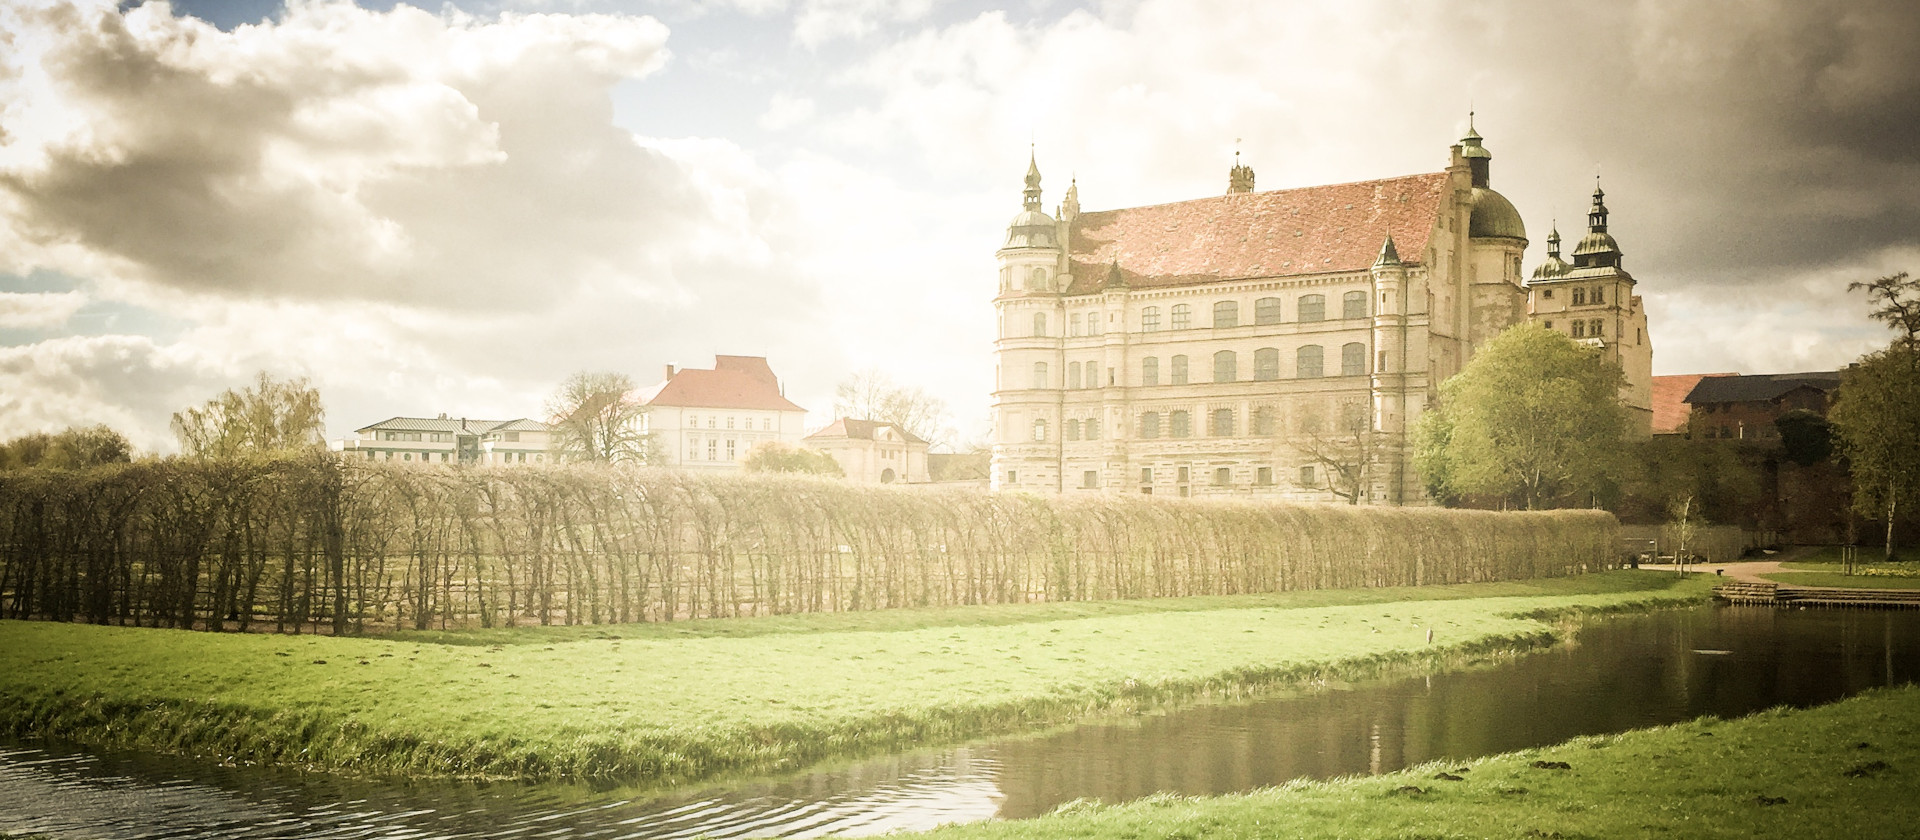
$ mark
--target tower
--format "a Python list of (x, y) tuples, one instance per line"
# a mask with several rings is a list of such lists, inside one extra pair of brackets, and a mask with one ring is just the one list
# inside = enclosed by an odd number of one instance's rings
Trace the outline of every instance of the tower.
[(1459, 142), (1471, 176), (1468, 264), (1466, 270), (1469, 306), (1466, 336), (1470, 353), (1507, 327), (1523, 319), (1525, 298), (1521, 272), (1523, 255), (1528, 243), (1524, 223), (1514, 204), (1490, 187), (1491, 155), (1474, 126), (1470, 112), (1468, 131)]
[(1578, 342), (1597, 348), (1607, 360), (1619, 365), (1626, 379), (1619, 396), (1631, 413), (1635, 429), (1641, 434), (1651, 434), (1651, 346), (1642, 299), (1636, 292), (1637, 282), (1623, 267), (1623, 253), (1608, 229), (1609, 211), (1605, 203), (1605, 194), (1597, 179), (1588, 216), (1588, 231), (1575, 247), (1571, 266), (1561, 259), (1557, 229), (1549, 238), (1548, 258), (1534, 270), (1528, 282), (1528, 318), (1534, 324), (1565, 333)]
[[(994, 450), (990, 485), (997, 489), (1029, 488), (1058, 491), (1062, 480), (1059, 469), (1064, 371), (1062, 348), (1067, 326), (1061, 299), (1066, 283), (1062, 225), (1042, 210), (1041, 174), (1031, 154), (1020, 211), (1010, 223), (1006, 240), (996, 254), (1000, 270), (999, 293), (995, 299), (999, 329), (996, 345), (999, 364), (995, 395), (995, 420), (1000, 443)], [(1069, 191), (1067, 211), (1077, 212), (1077, 191)]]
[(1378, 475), (1384, 481), (1385, 503), (1401, 505), (1419, 488), (1410, 489), (1406, 435), (1409, 427), (1408, 374), (1410, 368), (1408, 330), (1407, 269), (1389, 232), (1370, 271), (1372, 282), (1372, 343), (1376, 357), (1372, 366), (1371, 396), (1374, 431), (1380, 435)]

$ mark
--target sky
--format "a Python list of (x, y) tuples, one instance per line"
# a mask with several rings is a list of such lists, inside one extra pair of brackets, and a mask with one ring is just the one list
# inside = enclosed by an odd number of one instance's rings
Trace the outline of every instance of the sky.
[(1577, 241), (1596, 174), (1607, 190), (1612, 226), (1648, 307), (1656, 373), (1834, 370), (1890, 338), (1846, 283), (1920, 268), (1920, 5), (1904, 0), (1791, 0), (1207, 2), (1203, 0), (978, 3), (922, 0), (496, 0), (417, 6), (391, 2), (0, 2), (0, 437), (106, 422), (149, 453), (174, 451), (169, 416), (265, 372), (309, 378), (323, 393), (331, 438), (391, 416), (537, 417), (562, 379), (579, 370), (615, 370), (651, 386), (665, 364), (710, 368), (714, 354), (765, 355), (816, 426), (830, 421), (834, 384), (869, 369), (945, 400), (960, 441), (984, 439), (991, 390), (995, 257), (1034, 154), (1051, 208), (1072, 178), (1088, 211), (1218, 195), (1237, 148), (1266, 190), (1440, 171), (1471, 110), (1493, 156), (1492, 184), (1523, 212), (1531, 239), (1526, 269), (1541, 261), (1550, 224)]

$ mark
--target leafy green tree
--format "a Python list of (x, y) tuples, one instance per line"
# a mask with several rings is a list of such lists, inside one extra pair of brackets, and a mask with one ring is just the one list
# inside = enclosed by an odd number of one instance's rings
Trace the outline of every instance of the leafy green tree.
[(744, 464), (745, 471), (760, 473), (798, 473), (840, 477), (844, 475), (843, 468), (830, 454), (816, 450), (792, 446), (776, 441), (766, 441), (755, 446), (748, 454)]
[(1744, 441), (1688, 440), (1675, 436), (1654, 436), (1627, 446), (1622, 471), (1622, 496), (1612, 508), (1626, 521), (1651, 521), (1666, 516), (1675, 502), (1691, 496), (1696, 502), (1690, 507), (1694, 516), (1721, 523), (1757, 523), (1765, 507), (1765, 480), (1760, 458), (1752, 451), (1743, 451)]
[(1609, 486), (1620, 467), (1629, 432), (1628, 413), (1617, 397), (1625, 376), (1596, 352), (1554, 331), (1528, 324), (1510, 328), (1487, 343), (1464, 369), (1441, 385), (1439, 404), (1423, 416), (1416, 431), (1416, 463), (1441, 496), (1488, 495), (1512, 498), (1527, 510), (1581, 503)]
[(1775, 420), (1775, 425), (1780, 437), (1783, 455), (1789, 460), (1804, 467), (1827, 460), (1834, 451), (1831, 424), (1818, 413), (1805, 409), (1796, 409), (1785, 413)]
[(651, 437), (643, 428), (643, 419), (647, 411), (631, 378), (623, 374), (607, 372), (577, 372), (565, 380), (547, 404), (555, 446), (565, 458), (576, 461), (646, 463), (655, 462)]
[(1828, 415), (1854, 479), (1854, 508), (1863, 516), (1885, 518), (1887, 560), (1895, 556), (1894, 528), (1897, 515), (1920, 501), (1920, 348), (1897, 341), (1891, 348), (1866, 356), (1843, 372), (1835, 403)]
[(131, 460), (131, 446), (125, 437), (104, 424), (90, 427), (72, 427), (55, 434), (33, 433), (19, 437), (0, 445), (0, 469), (15, 469), (39, 466), (56, 469), (77, 469), (113, 463), (125, 463)]
[(171, 426), (186, 456), (198, 458), (227, 459), (250, 453), (284, 452), (324, 448), (325, 410), (318, 392), (305, 377), (279, 380), (262, 371), (252, 386), (236, 390), (230, 389), (201, 406), (189, 408), (173, 415)]
[(1920, 347), (1920, 278), (1913, 277), (1906, 271), (1867, 282), (1849, 283), (1848, 291), (1865, 290), (1874, 307), (1869, 316), (1881, 321), (1902, 334), (1896, 342), (1910, 349)]

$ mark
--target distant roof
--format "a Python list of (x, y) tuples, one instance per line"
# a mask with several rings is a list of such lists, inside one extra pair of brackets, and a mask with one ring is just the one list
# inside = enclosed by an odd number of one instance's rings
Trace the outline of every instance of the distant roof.
[(908, 443), (926, 443), (926, 441), (912, 434), (894, 423), (883, 421), (841, 418), (828, 426), (806, 437), (805, 440), (850, 439), (873, 440), (875, 432), (882, 428), (891, 428)]
[(1191, 285), (1235, 279), (1368, 270), (1390, 231), (1407, 263), (1421, 263), (1448, 184), (1445, 172), (1342, 184), (1253, 193), (1230, 194), (1175, 203), (1078, 214), (1069, 228), (1069, 249), (1074, 281), (1067, 294), (1093, 293), (1101, 289), (1115, 263), (1131, 288)]
[(491, 420), (441, 417), (436, 418), (394, 417), (355, 430), (361, 432), (377, 430), (392, 431), (460, 432), (464, 429), (468, 433), (482, 434), (494, 431), (549, 431), (551, 427), (539, 421), (523, 418), (511, 420)]
[(764, 357), (717, 355), (714, 370), (682, 369), (643, 395), (648, 406), (785, 411), (806, 411), (782, 396), (778, 381)]
[(1810, 387), (1823, 392), (1831, 392), (1839, 386), (1841, 375), (1837, 370), (1813, 372), (1703, 378), (1686, 396), (1685, 401), (1691, 404), (1748, 402), (1769, 400), (1801, 387)]
[(1686, 428), (1691, 408), (1685, 399), (1700, 380), (1707, 377), (1735, 377), (1739, 373), (1687, 374), (1659, 376), (1652, 377), (1652, 433), (1657, 434), (1668, 434), (1682, 432)]

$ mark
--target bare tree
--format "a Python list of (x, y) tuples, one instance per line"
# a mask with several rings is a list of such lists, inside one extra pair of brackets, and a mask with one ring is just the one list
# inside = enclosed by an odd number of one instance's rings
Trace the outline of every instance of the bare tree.
[(230, 389), (201, 406), (188, 408), (172, 416), (171, 426), (186, 455), (198, 458), (229, 459), (245, 453), (266, 453), (318, 449), (324, 445), (324, 409), (318, 392), (305, 377), (279, 380), (262, 371), (253, 386), (236, 390)]
[(1920, 347), (1920, 278), (1912, 277), (1907, 271), (1869, 281), (1851, 282), (1848, 291), (1866, 290), (1870, 302), (1876, 307), (1869, 316), (1904, 334), (1896, 340), (1909, 348)]
[(631, 378), (623, 374), (607, 372), (577, 372), (564, 381), (547, 405), (556, 447), (569, 459), (582, 461), (648, 463), (654, 460), (650, 435), (644, 431), (642, 421), (647, 409), (641, 401)]
[(1381, 436), (1374, 430), (1367, 414), (1348, 410), (1340, 423), (1341, 431), (1331, 434), (1324, 434), (1316, 430), (1307, 432), (1303, 441), (1296, 442), (1296, 448), (1318, 467), (1312, 481), (1301, 485), (1310, 489), (1326, 491), (1352, 505), (1370, 499), (1372, 468), (1382, 443)]
[(834, 411), (837, 417), (881, 421), (891, 423), (911, 434), (931, 443), (946, 443), (951, 434), (945, 403), (918, 387), (898, 385), (878, 369), (871, 368), (851, 375), (836, 387)]

